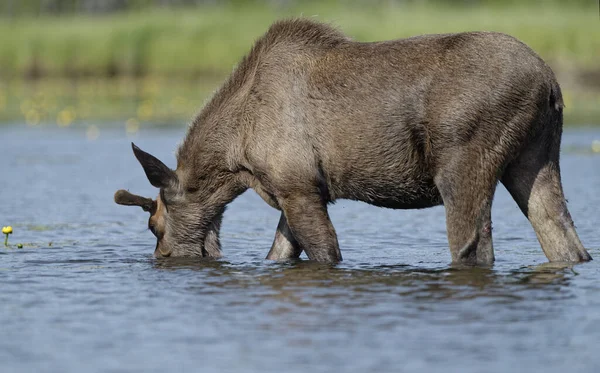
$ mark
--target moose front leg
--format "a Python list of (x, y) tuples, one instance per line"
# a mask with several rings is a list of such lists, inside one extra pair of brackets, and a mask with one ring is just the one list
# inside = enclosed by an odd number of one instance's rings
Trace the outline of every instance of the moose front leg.
[(206, 234), (203, 247), (202, 254), (204, 257), (217, 258), (221, 258), (221, 245), (219, 237), (219, 233), (222, 220), (222, 213), (214, 219), (209, 228)]
[(277, 228), (274, 241), (272, 245), (271, 249), (266, 258), (270, 260), (281, 260), (298, 258), (302, 252), (299, 244), (294, 237), (288, 224), (284, 213), (282, 212)]
[(309, 259), (321, 262), (337, 262), (342, 260), (335, 231), (333, 226), (329, 218), (326, 206), (318, 194), (310, 194), (306, 195), (293, 195), (281, 200), (279, 204), (282, 208), (293, 236), (299, 244), (299, 248), (305, 251)]

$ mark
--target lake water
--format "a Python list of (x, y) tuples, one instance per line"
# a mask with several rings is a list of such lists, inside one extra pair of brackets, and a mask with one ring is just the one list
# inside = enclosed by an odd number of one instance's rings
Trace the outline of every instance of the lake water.
[[(590, 152), (592, 140), (600, 138), (600, 129), (567, 130), (563, 141), (562, 172), (569, 207), (583, 242), (597, 261), (567, 268), (548, 265), (530, 225), (501, 185), (498, 189), (493, 209), (494, 235), (497, 262), (492, 269), (450, 269), (443, 207), (409, 211), (383, 209), (344, 200), (329, 208), (345, 261), (333, 268), (304, 261), (280, 263), (265, 260), (280, 215), (250, 191), (233, 202), (226, 213), (222, 233), (224, 258), (217, 261), (153, 260), (155, 240), (146, 228), (147, 216), (140, 208), (115, 205), (112, 196), (119, 187), (150, 197), (156, 194), (133, 155), (124, 129), (30, 128), (23, 125), (3, 127), (0, 143), (0, 225), (12, 225), (11, 248), (0, 247), (0, 372), (163, 372), (180, 371), (211, 372), (539, 372), (596, 372), (600, 364), (600, 233), (600, 153)], [(179, 129), (143, 129), (132, 139), (142, 148), (174, 167), (174, 152), (185, 130)]]

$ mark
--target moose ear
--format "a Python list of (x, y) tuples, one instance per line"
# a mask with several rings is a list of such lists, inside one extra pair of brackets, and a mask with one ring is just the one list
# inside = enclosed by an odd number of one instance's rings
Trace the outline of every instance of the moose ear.
[(117, 204), (123, 205), (140, 206), (144, 211), (151, 212), (155, 209), (156, 202), (149, 198), (142, 197), (131, 193), (125, 190), (119, 190), (114, 194), (114, 199)]
[(150, 183), (155, 187), (160, 188), (167, 188), (177, 183), (177, 178), (176, 173), (155, 157), (143, 151), (132, 142), (132, 147), (134, 154), (142, 166)]

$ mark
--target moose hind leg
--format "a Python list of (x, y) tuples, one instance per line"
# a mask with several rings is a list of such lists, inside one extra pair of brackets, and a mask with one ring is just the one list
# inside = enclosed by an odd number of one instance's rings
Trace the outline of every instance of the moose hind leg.
[(288, 224), (284, 213), (282, 212), (277, 228), (273, 244), (266, 258), (270, 260), (281, 260), (298, 258), (302, 252), (300, 246), (294, 237)]
[[(495, 260), (492, 239), (491, 210), (493, 197), (497, 181), (496, 171), (489, 166), (485, 167), (457, 162), (436, 177), (436, 184), (441, 194), (445, 206), (447, 231), (451, 255), (454, 264), (491, 266)], [(472, 159), (472, 157), (464, 157), (464, 159)]]
[(567, 207), (561, 183), (558, 161), (558, 151), (549, 154), (542, 152), (542, 147), (530, 149), (510, 164), (502, 178), (503, 183), (532, 225), (544, 252), (550, 262), (578, 262), (592, 260), (590, 255), (583, 246), (577, 234), (571, 217)]

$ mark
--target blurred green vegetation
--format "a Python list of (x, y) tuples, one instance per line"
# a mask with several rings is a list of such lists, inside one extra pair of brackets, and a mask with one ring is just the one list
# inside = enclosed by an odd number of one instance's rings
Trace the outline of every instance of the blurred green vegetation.
[(199, 1), (187, 1), (203, 5), (192, 7), (152, 7), (156, 2), (145, 0), (123, 2), (125, 11), (101, 13), (76, 11), (77, 0), (67, 0), (73, 7), (39, 15), (40, 0), (14, 2), (23, 8), (14, 8), (0, 19), (0, 35), (4, 36), (0, 48), (0, 121), (25, 119), (32, 124), (43, 122), (70, 123), (79, 120), (175, 121), (188, 120), (271, 23), (282, 17), (305, 16), (336, 24), (355, 40), (368, 41), (390, 39), (420, 34), (481, 30), (501, 31), (521, 39), (539, 53), (556, 71), (567, 101), (567, 123), (600, 122), (600, 38), (597, 3), (590, 1), (463, 1), (456, 2), (442, 1), (379, 1), (372, 3), (357, 0), (348, 2), (336, 1), (307, 2), (293, 1), (228, 1), (217, 5)]
[(591, 8), (560, 5), (555, 4), (501, 7), (485, 6), (461, 7), (428, 4), (401, 6), (392, 2), (375, 6), (344, 5), (332, 1), (281, 7), (251, 5), (205, 6), (193, 9), (150, 9), (138, 12), (124, 12), (101, 16), (88, 15), (32, 16), (5, 19), (0, 22), (0, 34), (4, 36), (0, 48), (0, 76), (95, 76), (190, 75), (223, 74), (231, 71), (232, 67), (275, 19), (288, 16), (314, 16), (318, 19), (335, 23), (357, 40), (366, 41), (404, 37), (424, 33), (438, 33), (471, 30), (491, 30), (505, 32), (518, 37), (551, 62), (580, 67), (594, 67), (600, 57), (600, 36), (598, 28), (598, 14)]

